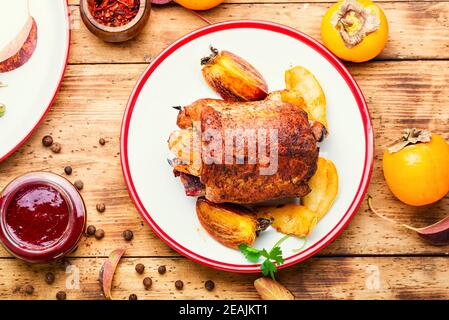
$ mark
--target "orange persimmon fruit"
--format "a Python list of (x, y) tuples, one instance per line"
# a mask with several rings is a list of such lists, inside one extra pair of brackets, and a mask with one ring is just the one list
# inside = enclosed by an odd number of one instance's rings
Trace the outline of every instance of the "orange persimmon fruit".
[(439, 135), (428, 133), (427, 142), (421, 142), (418, 133), (409, 145), (404, 137), (399, 142), (399, 148), (386, 150), (383, 157), (383, 168), (384, 176), (389, 187), (393, 194), (400, 200), (408, 205), (417, 206), (427, 205), (435, 202), (443, 198), (449, 191), (449, 144)]
[(224, 0), (175, 0), (175, 2), (184, 7), (188, 9), (202, 11), (211, 9), (221, 4)]
[(369, 0), (340, 0), (328, 9), (323, 18), (321, 26), (321, 36), (325, 46), (337, 56), (343, 60), (355, 62), (364, 62), (373, 59), (381, 53), (386, 45), (388, 39), (389, 27), (387, 19), (381, 8), (376, 4)]

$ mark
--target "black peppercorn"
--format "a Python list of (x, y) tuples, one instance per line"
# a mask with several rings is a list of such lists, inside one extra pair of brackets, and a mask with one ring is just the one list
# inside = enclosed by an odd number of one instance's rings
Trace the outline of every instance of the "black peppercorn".
[(47, 274), (46, 272), (45, 278), (45, 282), (50, 285), (51, 284), (53, 284), (55, 280), (55, 277), (53, 273), (52, 272), (48, 272)]
[(53, 143), (53, 138), (51, 136), (47, 135), (42, 138), (42, 144), (46, 147), (50, 147)]
[(129, 300), (138, 300), (138, 299), (137, 295), (133, 294), (132, 293), (129, 297)]
[(101, 145), (105, 145), (106, 142), (104, 138), (100, 138), (99, 140), (99, 144)]
[(66, 300), (67, 297), (66, 292), (62, 291), (58, 291), (60, 292), (57, 292), (56, 297), (57, 300)]
[(139, 263), (135, 266), (135, 269), (137, 273), (142, 274), (144, 272), (145, 268), (145, 266), (143, 264)]
[(164, 265), (160, 266), (158, 268), (158, 273), (161, 274), (161, 275), (166, 273), (166, 266)]
[(133, 232), (130, 230), (125, 230), (122, 235), (125, 240), (127, 241), (131, 241), (133, 238)]
[(96, 231), (96, 227), (92, 225), (91, 225), (87, 227), (86, 234), (90, 236), (91, 236), (95, 235)]
[(104, 238), (105, 234), (104, 230), (100, 229), (97, 229), (95, 233), (95, 238), (98, 240), (102, 240), (100, 239)]
[(143, 284), (145, 288), (145, 289), (149, 289), (152, 285), (152, 279), (149, 277), (147, 277), (143, 279)]
[(205, 286), (206, 290), (211, 291), (215, 288), (215, 284), (212, 280), (208, 280), (205, 282)]
[(76, 180), (74, 183), (75, 187), (79, 190), (82, 190), (84, 186), (84, 183), (80, 180)]
[(106, 207), (104, 203), (100, 203), (96, 205), (96, 210), (101, 213), (103, 213), (106, 209)]
[(178, 279), (175, 283), (175, 285), (176, 289), (180, 290), (183, 289), (184, 283), (183, 285), (183, 281), (179, 280)]
[(66, 271), (67, 268), (71, 265), (70, 261), (66, 260), (67, 259), (62, 259), (59, 264), (60, 268), (62, 271)]
[(71, 175), (73, 170), (72, 171), (72, 167), (70, 166), (66, 166), (64, 169), (64, 171), (67, 175)]
[(32, 295), (34, 292), (34, 287), (31, 285), (26, 285), (25, 288), (25, 293), (29, 295)]
[(62, 148), (62, 145), (61, 144), (56, 142), (57, 143), (53, 143), (50, 148), (50, 150), (54, 153), (60, 153)]

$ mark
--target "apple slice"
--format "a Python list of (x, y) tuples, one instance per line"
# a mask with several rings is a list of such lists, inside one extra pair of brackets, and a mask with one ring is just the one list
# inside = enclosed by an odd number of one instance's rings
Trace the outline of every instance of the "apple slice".
[(0, 50), (0, 73), (8, 72), (16, 69), (24, 65), (32, 56), (36, 48), (38, 35), (37, 30), (37, 25), (35, 19), (29, 14), (25, 23), (19, 32), (4, 48)]

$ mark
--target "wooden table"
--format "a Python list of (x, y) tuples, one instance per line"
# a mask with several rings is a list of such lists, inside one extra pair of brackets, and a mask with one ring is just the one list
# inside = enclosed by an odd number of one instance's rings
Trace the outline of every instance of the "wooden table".
[[(82, 193), (89, 211), (88, 222), (106, 231), (105, 239), (84, 238), (78, 249), (68, 260), (76, 268), (66, 275), (58, 265), (31, 266), (14, 259), (0, 247), (0, 299), (54, 299), (57, 290), (66, 290), (69, 299), (102, 299), (97, 280), (99, 269), (105, 257), (115, 248), (125, 246), (129, 248), (118, 269), (114, 282), (114, 298), (125, 299), (133, 292), (141, 299), (258, 299), (252, 283), (259, 275), (243, 275), (218, 271), (201, 266), (177, 254), (155, 236), (139, 215), (129, 197), (121, 172), (119, 156), (119, 133), (123, 111), (132, 88), (152, 57), (185, 33), (202, 26), (204, 22), (178, 6), (154, 8), (150, 23), (139, 37), (127, 43), (118, 45), (106, 44), (89, 33), (79, 18), (78, 1), (70, 0), (73, 26), (71, 54), (64, 82), (50, 113), (29, 140), (8, 159), (0, 164), (0, 187), (17, 176), (32, 170), (46, 170), (61, 174), (67, 164), (75, 169), (70, 179), (83, 179), (85, 187)], [(378, 1), (386, 12), (391, 28), (389, 44), (380, 57), (374, 61), (359, 65), (347, 64), (366, 96), (375, 128), (376, 149), (374, 172), (369, 192), (375, 199), (377, 207), (390, 217), (400, 222), (423, 226), (449, 214), (449, 197), (427, 208), (413, 209), (396, 201), (385, 184), (380, 166), (384, 146), (406, 128), (415, 126), (439, 132), (448, 140), (449, 97), (449, 1), (398, 1)], [(379, 219), (370, 212), (365, 203), (345, 231), (330, 245), (313, 258), (280, 272), (279, 279), (300, 299), (449, 299), (449, 247), (433, 247), (422, 241), (413, 233)], [(228, 0), (225, 4), (203, 15), (214, 22), (245, 18), (269, 20), (289, 25), (320, 39), (319, 28), (321, 17), (330, 4), (319, 0), (255, 0)], [(48, 133), (64, 145), (61, 154), (54, 154), (41, 146), (41, 138)], [(126, 228), (134, 231), (134, 240), (128, 244), (120, 235)], [(49, 271), (56, 273), (56, 281), (52, 286), (45, 284), (44, 275)], [(80, 278), (79, 288), (66, 289), (66, 283), (76, 278), (76, 269)], [(142, 280), (144, 276), (153, 277), (152, 290), (144, 290)], [(215, 291), (209, 292), (204, 289), (204, 281), (210, 279), (216, 283)], [(146, 266), (145, 275), (137, 275), (133, 267), (140, 262)], [(26, 284), (34, 285), (35, 293), (29, 297), (23, 292)], [(95, 210), (96, 203), (105, 202), (107, 209), (102, 215)], [(185, 281), (184, 291), (176, 290), (173, 282), (179, 279)], [(157, 271), (159, 265), (167, 265), (167, 274), (160, 276)], [(107, 140), (106, 146), (100, 146), (98, 140), (102, 137)]]

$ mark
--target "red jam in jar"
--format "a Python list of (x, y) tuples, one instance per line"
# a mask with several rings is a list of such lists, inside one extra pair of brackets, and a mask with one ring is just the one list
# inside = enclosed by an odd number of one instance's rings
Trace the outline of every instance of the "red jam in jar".
[(34, 263), (48, 262), (62, 257), (75, 249), (84, 231), (86, 218), (86, 211), (82, 198), (74, 186), (64, 178), (54, 174), (43, 172), (37, 172), (25, 175), (16, 179), (5, 188), (0, 197), (0, 238), (7, 250), (20, 259)]
[(10, 234), (14, 236), (17, 240), (26, 246), (41, 246), (45, 247), (50, 246), (59, 240), (63, 235), (68, 226), (69, 218), (69, 208), (62, 194), (53, 187), (48, 185), (38, 183), (29, 185), (15, 194), (10, 203), (7, 209), (6, 218), (6, 225)]

